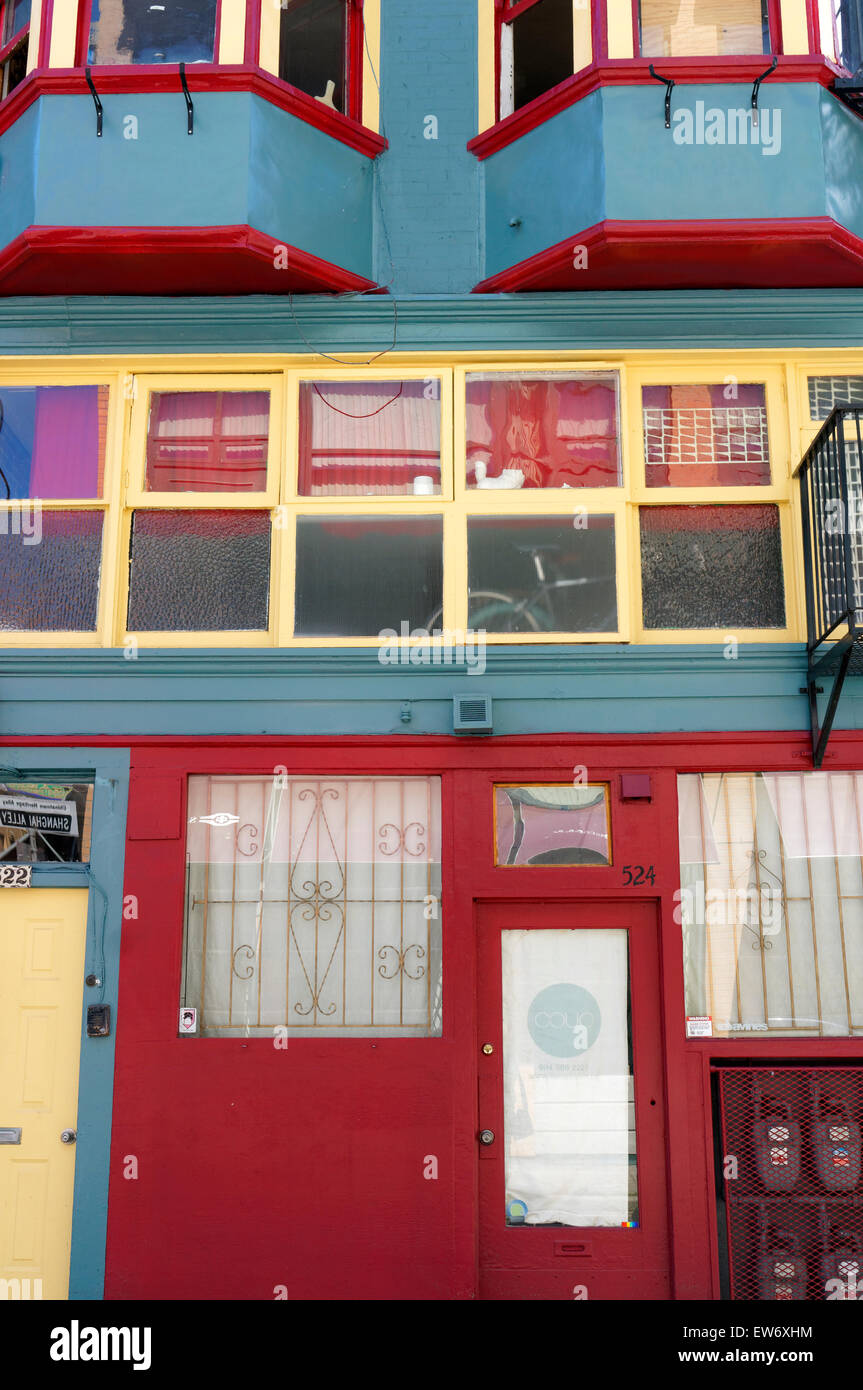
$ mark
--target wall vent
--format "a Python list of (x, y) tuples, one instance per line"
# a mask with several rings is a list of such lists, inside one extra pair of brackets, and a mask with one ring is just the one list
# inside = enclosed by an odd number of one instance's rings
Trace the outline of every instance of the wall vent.
[(484, 734), (491, 733), (493, 729), (492, 710), (492, 699), (490, 695), (476, 694), (478, 695), (457, 695), (453, 697), (454, 713), (453, 732), (459, 734)]

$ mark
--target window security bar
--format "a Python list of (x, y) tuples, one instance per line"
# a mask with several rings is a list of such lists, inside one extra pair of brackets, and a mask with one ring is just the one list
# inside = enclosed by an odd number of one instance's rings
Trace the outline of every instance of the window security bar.
[[(863, 674), (863, 481), (860, 474), (863, 455), (863, 408), (839, 404), (831, 412), (794, 474), (800, 480), (807, 620), (808, 692), (814, 766), (821, 767), (846, 674)], [(827, 675), (834, 676), (823, 724), (819, 724), (817, 702), (818, 680)]]

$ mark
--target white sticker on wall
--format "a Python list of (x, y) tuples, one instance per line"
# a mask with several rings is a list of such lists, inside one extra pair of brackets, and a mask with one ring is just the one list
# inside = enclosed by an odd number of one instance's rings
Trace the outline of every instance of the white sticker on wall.
[(686, 1038), (707, 1037), (713, 1037), (712, 1017), (708, 1016), (689, 1016), (686, 1020)]
[(179, 1030), (180, 1034), (194, 1034), (197, 1030), (197, 1010), (193, 1008), (181, 1008), (179, 1016)]

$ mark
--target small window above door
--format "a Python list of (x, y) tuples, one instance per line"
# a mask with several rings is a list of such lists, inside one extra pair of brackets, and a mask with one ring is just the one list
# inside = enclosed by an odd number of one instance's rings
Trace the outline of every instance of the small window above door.
[(500, 784), (494, 787), (495, 864), (501, 866), (588, 866), (607, 867), (612, 863), (608, 784), (538, 784), (534, 785)]

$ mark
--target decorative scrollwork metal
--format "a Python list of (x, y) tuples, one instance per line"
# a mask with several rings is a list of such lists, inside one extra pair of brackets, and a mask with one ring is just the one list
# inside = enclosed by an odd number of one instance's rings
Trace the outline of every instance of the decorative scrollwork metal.
[[(398, 948), (393, 945), (384, 945), (378, 952), (378, 956), (385, 963), (378, 967), (378, 972), (384, 980), (394, 980), (401, 972), (406, 978), (416, 981), (422, 979), (427, 971), (424, 965), (417, 966), (417, 973), (412, 973), (407, 966), (407, 958), (412, 951), (417, 952), (417, 961), (425, 957), (425, 950), (421, 945), (412, 944), (402, 948)], [(391, 952), (396, 956), (395, 967), (391, 973), (387, 973), (386, 952)]]
[(248, 831), (252, 839), (260, 834), (259, 828), (251, 823), (247, 823), (238, 827), (235, 838), (236, 847), (238, 852), (245, 857), (253, 857), (259, 852), (259, 844), (252, 842), (248, 850), (243, 849), (240, 843), (240, 837), (242, 833)]
[[(408, 823), (402, 830), (392, 823), (386, 823), (378, 829), (379, 842), (378, 847), (381, 853), (388, 856), (393, 856), (401, 849), (410, 856), (417, 858), (423, 855), (426, 850), (426, 844), (420, 839), (415, 849), (411, 849), (407, 842), (408, 835), (411, 831), (415, 831), (418, 837), (425, 836), (426, 828), (418, 821)], [(395, 842), (390, 849), (387, 843), (390, 833), (396, 836)]]
[(255, 961), (257, 953), (253, 948), (247, 945), (242, 945), (234, 951), (232, 959), (232, 970), (237, 979), (248, 980), (252, 978), (255, 973), (255, 969), (254, 965), (250, 964), (241, 972), (237, 967), (237, 958), (245, 953), (247, 961)]

